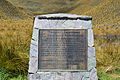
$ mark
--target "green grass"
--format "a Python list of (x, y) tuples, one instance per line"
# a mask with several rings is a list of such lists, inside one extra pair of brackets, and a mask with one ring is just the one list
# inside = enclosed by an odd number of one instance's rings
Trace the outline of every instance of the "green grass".
[(20, 75), (15, 75), (17, 76), (10, 74), (12, 73), (2, 68), (0, 68), (0, 80), (27, 80), (27, 74), (22, 75), (24, 74)]
[(17, 77), (12, 78), (9, 80), (27, 80), (27, 76), (25, 75), (20, 75)]
[(99, 80), (120, 80), (120, 70), (119, 72), (120, 68), (117, 68), (117, 69), (111, 72), (104, 72), (100, 70), (98, 70), (98, 74)]

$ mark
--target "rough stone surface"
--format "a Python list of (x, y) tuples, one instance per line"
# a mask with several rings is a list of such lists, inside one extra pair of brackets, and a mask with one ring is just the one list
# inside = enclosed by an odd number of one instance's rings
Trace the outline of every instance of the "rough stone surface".
[(90, 80), (98, 80), (97, 73), (97, 71), (94, 67), (90, 72)]
[(91, 57), (95, 57), (95, 47), (88, 47), (88, 57), (91, 58)]
[(92, 70), (91, 69), (96, 67), (96, 58), (94, 57), (90, 57), (92, 58), (88, 58), (88, 70)]
[(33, 32), (32, 39), (36, 41), (38, 41), (38, 37), (39, 29), (35, 29), (34, 27)]
[(84, 76), (82, 72), (81, 73), (79, 72), (77, 73), (72, 73), (72, 79), (75, 80), (79, 80), (83, 78)]
[(93, 47), (94, 46), (94, 42), (93, 31), (92, 29), (88, 29), (88, 45), (89, 47)]
[(92, 28), (91, 21), (77, 20), (46, 20), (48, 19), (40, 20), (38, 19), (36, 22), (36, 26), (34, 27), (41, 29), (91, 29)]
[(30, 51), (30, 57), (38, 57), (38, 41), (31, 40)]
[[(30, 55), (29, 68), (28, 72), (29, 72), (28, 76), (28, 80), (98, 80), (97, 73), (96, 68), (95, 70), (96, 64), (95, 52), (94, 43), (94, 39), (93, 35), (92, 26), (91, 20), (79, 20), (81, 19), (73, 20), (52, 20), (42, 19), (38, 19), (38, 17), (48, 17), (46, 18), (53, 17), (61, 17), (78, 18), (78, 17), (85, 18), (92, 18), (89, 16), (82, 16), (70, 14), (50, 14), (46, 15), (40, 15), (35, 17), (34, 27), (33, 32), (31, 43), (30, 50)], [(60, 71), (52, 72), (43, 71), (43, 72), (38, 70), (38, 38), (39, 30), (41, 29), (88, 29), (88, 69), (87, 71), (71, 72), (73, 71), (64, 72)]]
[(38, 41), (31, 40), (31, 44), (35, 46), (38, 46)]
[(37, 45), (31, 44), (30, 47), (30, 57), (38, 57), (38, 48), (37, 50), (38, 46)]
[(30, 57), (29, 64), (29, 68), (28, 72), (31, 73), (36, 73), (38, 69), (38, 58), (36, 57)]
[(45, 29), (54, 29), (52, 28), (61, 29), (75, 29), (73, 28), (78, 29), (91, 29), (92, 27), (91, 20), (87, 21), (83, 20), (52, 20), (42, 19), (38, 19), (38, 17), (64, 17), (75, 18), (79, 17), (84, 18), (91, 18), (91, 16), (82, 16), (70, 14), (50, 14), (46, 15), (39, 15), (35, 17), (34, 28)]
[(29, 80), (98, 80), (97, 73), (96, 69), (94, 68), (89, 71), (87, 72), (38, 72), (34, 74), (29, 74), (28, 77)]
[(83, 21), (82, 25), (83, 23), (82, 27), (83, 25), (83, 29), (92, 29), (92, 22), (90, 21)]
[(66, 17), (75, 18), (79, 17), (84, 18), (91, 18), (91, 16), (83, 16), (74, 14), (70, 14), (60, 13), (56, 13), (58, 14), (53, 14), (41, 15), (35, 16), (38, 17)]

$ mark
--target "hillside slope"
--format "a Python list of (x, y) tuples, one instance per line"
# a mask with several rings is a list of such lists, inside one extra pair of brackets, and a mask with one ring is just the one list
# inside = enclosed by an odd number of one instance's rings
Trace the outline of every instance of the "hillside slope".
[(120, 26), (120, 0), (106, 0), (105, 2), (96, 7), (95, 7), (87, 12), (83, 13), (87, 15), (93, 16), (93, 21), (95, 26), (100, 26), (100, 25), (104, 27), (105, 26), (115, 27), (113, 26), (118, 27)]
[(14, 6), (9, 2), (5, 0), (0, 0), (0, 19), (18, 19), (23, 18), (21, 19), (25, 18), (29, 17), (28, 16), (25, 12)]
[(78, 0), (7, 0), (10, 1), (12, 4), (13, 2), (13, 5), (21, 8), (25, 11), (29, 13), (38, 14), (51, 13), (64, 12), (68, 11), (68, 9), (72, 8), (72, 6), (76, 5), (76, 4)]
[[(84, 1), (83, 5), (76, 6), (78, 7), (73, 10), (68, 13), (70, 13), (82, 15), (88, 15), (93, 17), (93, 22), (94, 26), (120, 26), (120, 0), (92, 0), (92, 1), (90, 0), (88, 4), (87, 1), (88, 3), (88, 0), (84, 0)], [(78, 0), (80, 1), (82, 0)]]
[(77, 1), (81, 4), (75, 7), (77, 8), (70, 10), (72, 11), (67, 12), (69, 13), (81, 15), (84, 15), (84, 12), (86, 12), (92, 9), (97, 6), (99, 6), (102, 2), (103, 4), (104, 0), (88, 0), (90, 1), (86, 0), (79, 0)]

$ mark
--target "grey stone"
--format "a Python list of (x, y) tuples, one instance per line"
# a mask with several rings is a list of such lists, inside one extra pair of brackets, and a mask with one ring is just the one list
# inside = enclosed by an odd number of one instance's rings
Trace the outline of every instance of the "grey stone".
[(46, 18), (53, 17), (63, 17), (76, 18), (80, 17), (83, 18), (91, 18), (91, 16), (82, 16), (74, 14), (70, 14), (60, 13), (56, 13), (58, 14), (53, 14), (41, 15), (35, 16), (38, 17), (48, 17)]
[(31, 44), (37, 46), (38, 46), (38, 41), (31, 40)]
[(85, 78), (86, 77), (90, 77), (90, 73), (88, 72), (83, 72)]
[(39, 24), (42, 23), (42, 20), (38, 20), (38, 18), (35, 18), (34, 23), (34, 28), (39, 28), (43, 25)]
[(72, 73), (70, 72), (66, 72), (62, 73), (64, 77), (64, 80), (73, 80), (72, 77)]
[(37, 72), (40, 76), (42, 80), (55, 80), (55, 77), (57, 73), (55, 72)]
[(88, 57), (90, 58), (91, 57), (95, 57), (95, 47), (88, 47)]
[(92, 27), (92, 25), (91, 20), (78, 20), (80, 19), (74, 20), (52, 20), (42, 19), (38, 19), (38, 17), (49, 17), (47, 18), (52, 17), (61, 17), (76, 18), (80, 17), (83, 18), (92, 18), (89, 16), (82, 16), (70, 14), (50, 14), (46, 15), (40, 15), (36, 16), (34, 24), (34, 28), (45, 29), (91, 29)]
[(84, 74), (81, 72), (74, 72), (76, 73), (72, 73), (72, 80), (81, 80), (83, 78)]
[(43, 80), (40, 76), (40, 75), (36, 73), (34, 74), (28, 74), (28, 80)]
[(38, 41), (39, 29), (35, 29), (34, 27), (33, 32), (32, 39), (36, 41)]
[[(39, 23), (35, 24), (39, 26), (38, 28), (40, 29), (89, 29), (89, 28), (92, 28), (92, 26), (91, 26), (91, 21), (83, 21), (83, 20), (47, 20), (46, 18), (45, 20), (40, 20), (38, 21)], [(40, 21), (40, 22), (39, 21)], [(39, 25), (38, 24), (39, 24)]]
[(88, 29), (88, 45), (89, 47), (93, 47), (94, 46), (94, 42), (93, 31), (92, 29)]
[[(52, 21), (48, 20), (45, 19), (45, 20), (39, 20), (38, 22), (40, 23), (36, 24), (41, 26), (38, 26), (39, 29), (50, 29), (50, 22)], [(40, 22), (39, 21), (40, 21)]]
[(90, 78), (88, 77), (84, 77), (80, 80), (90, 80)]
[(88, 58), (88, 70), (92, 70), (91, 69), (96, 67), (96, 58), (94, 57), (90, 57), (92, 58)]
[[(94, 46), (94, 40), (92, 26), (91, 20), (84, 20), (92, 17), (88, 16), (82, 16), (70, 14), (49, 14), (47, 15), (42, 15), (36, 16), (34, 24), (34, 26), (32, 38), (33, 40), (31, 41), (30, 52), (29, 71), (28, 69), (28, 72), (30, 73), (34, 73), (28, 75), (28, 80), (98, 80), (97, 76), (97, 72), (95, 68), (96, 66), (95, 49), (93, 46)], [(88, 65), (88, 69), (87, 71), (73, 72), (65, 72), (59, 71), (53, 72), (49, 71), (51, 72), (43, 71), (42, 73), (42, 70), (38, 70), (38, 40), (39, 30), (42, 29), (88, 29), (88, 63), (87, 67)], [(38, 17), (48, 17), (46, 18), (55, 17), (63, 17), (74, 18), (78, 18), (78, 17), (82, 19), (80, 20), (81, 19), (71, 20), (54, 20), (42, 19), (38, 19)]]
[(97, 71), (94, 67), (90, 72), (90, 80), (98, 80), (97, 73)]
[(82, 25), (83, 27), (83, 29), (92, 29), (92, 22), (90, 21), (83, 21)]
[(38, 57), (38, 48), (37, 50), (38, 47), (32, 44), (31, 43), (30, 50), (30, 57)]
[[(84, 74), (81, 72), (38, 72), (34, 74), (29, 74), (28, 76), (29, 80), (98, 80), (96, 73), (96, 71), (97, 70), (93, 69), (89, 72), (84, 72)], [(90, 74), (90, 76), (87, 75), (87, 77), (85, 73)]]
[(30, 57), (29, 64), (29, 68), (28, 72), (31, 73), (36, 73), (38, 69), (38, 58), (36, 57)]
[(81, 20), (66, 20), (62, 25), (63, 28), (68, 29), (81, 29), (82, 27), (82, 23), (80, 26)]
[(30, 57), (38, 57), (38, 41), (31, 40), (30, 51)]
[(54, 78), (54, 80), (65, 80), (65, 76), (64, 78), (65, 75), (61, 75), (63, 74), (61, 72), (57, 72)]

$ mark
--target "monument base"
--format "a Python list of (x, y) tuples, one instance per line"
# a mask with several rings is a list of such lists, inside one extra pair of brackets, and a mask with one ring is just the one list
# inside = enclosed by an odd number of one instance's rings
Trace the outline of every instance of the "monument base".
[(97, 70), (95, 68), (93, 69), (89, 70), (91, 71), (85, 72), (39, 72), (32, 74), (28, 74), (28, 80), (98, 80), (97, 74)]

